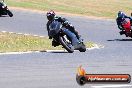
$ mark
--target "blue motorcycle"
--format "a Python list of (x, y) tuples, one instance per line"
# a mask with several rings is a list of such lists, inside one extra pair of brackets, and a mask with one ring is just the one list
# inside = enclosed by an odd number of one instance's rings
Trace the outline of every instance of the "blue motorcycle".
[(13, 13), (9, 10), (7, 6), (4, 2), (3, 0), (1, 3), (0, 1), (0, 16), (5, 15), (10, 15), (8, 16), (13, 17)]
[(69, 53), (73, 53), (75, 49), (76, 50), (79, 50), (81, 52), (85, 52), (86, 50), (86, 48), (83, 42), (83, 41), (78, 40), (75, 34), (70, 31), (70, 30), (65, 28), (61, 23), (62, 22), (59, 22), (55, 20), (49, 25), (50, 32), (49, 30), (49, 35), (57, 42), (61, 45), (64, 47), (62, 48), (65, 48)]

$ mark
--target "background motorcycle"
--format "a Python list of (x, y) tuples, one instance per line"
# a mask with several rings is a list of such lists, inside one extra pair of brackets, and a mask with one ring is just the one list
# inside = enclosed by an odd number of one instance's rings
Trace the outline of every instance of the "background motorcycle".
[(13, 17), (13, 13), (9, 10), (7, 6), (4, 2), (3, 0), (1, 3), (0, 1), (0, 16), (3, 15), (10, 15), (8, 16)]
[(54, 20), (49, 26), (50, 29), (49, 34), (53, 39), (64, 47), (69, 53), (73, 53), (75, 49), (76, 50), (79, 50), (81, 52), (85, 52), (86, 50), (86, 48), (83, 42), (78, 40), (75, 34), (73, 33), (68, 29), (65, 28), (65, 26), (64, 28), (60, 22)]
[(126, 37), (132, 37), (131, 25), (130, 20), (131, 19), (125, 18), (122, 23), (123, 29), (124, 27)]

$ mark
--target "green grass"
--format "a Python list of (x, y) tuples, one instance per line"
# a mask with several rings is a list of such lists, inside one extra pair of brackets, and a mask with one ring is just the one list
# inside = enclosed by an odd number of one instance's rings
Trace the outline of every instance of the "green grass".
[(121, 10), (128, 14), (130, 14), (132, 11), (132, 1), (130, 0), (6, 0), (7, 4), (10, 6), (22, 7), (27, 8), (36, 9), (40, 10), (47, 11), (51, 9), (56, 11), (69, 13), (85, 15), (90, 16), (104, 17), (111, 18), (115, 18), (118, 11)]
[(48, 38), (44, 37), (43, 38), (39, 37), (35, 37), (31, 35), (26, 35), (28, 36), (24, 35), (20, 35), (13, 33), (15, 34), (5, 33), (0, 32), (0, 52), (9, 52), (24, 51), (31, 51), (42, 50), (53, 49), (57, 49), (59, 48), (55, 48), (51, 46), (51, 42)]
[[(51, 46), (51, 40), (50, 40), (46, 37), (41, 37), (29, 35), (21, 35), (23, 34), (19, 35), (21, 34), (11, 33), (11, 34), (7, 32), (3, 33), (4, 32), (0, 32), (0, 53), (3, 52), (17, 52), (32, 51), (40, 51), (49, 50), (64, 49), (60, 47), (63, 47), (61, 46), (56, 47), (56, 48)], [(86, 46), (90, 48), (91, 46), (92, 48), (94, 43), (92, 43), (92, 42), (88, 42), (87, 41)]]

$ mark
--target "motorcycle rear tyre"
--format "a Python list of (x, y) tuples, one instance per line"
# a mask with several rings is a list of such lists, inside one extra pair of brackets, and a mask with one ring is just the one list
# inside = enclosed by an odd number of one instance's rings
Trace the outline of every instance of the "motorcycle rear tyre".
[(86, 51), (86, 47), (83, 43), (79, 50), (81, 52), (85, 52)]

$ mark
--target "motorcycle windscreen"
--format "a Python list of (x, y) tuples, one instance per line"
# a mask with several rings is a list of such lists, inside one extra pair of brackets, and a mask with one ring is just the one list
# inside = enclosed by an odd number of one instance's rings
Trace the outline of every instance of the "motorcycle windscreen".
[(123, 26), (126, 32), (130, 32), (131, 28), (130, 20), (129, 19), (125, 19), (122, 23)]
[(53, 21), (49, 26), (50, 32), (49, 30), (49, 35), (53, 37), (53, 36), (57, 35), (61, 27), (62, 27), (61, 23), (57, 21)]

